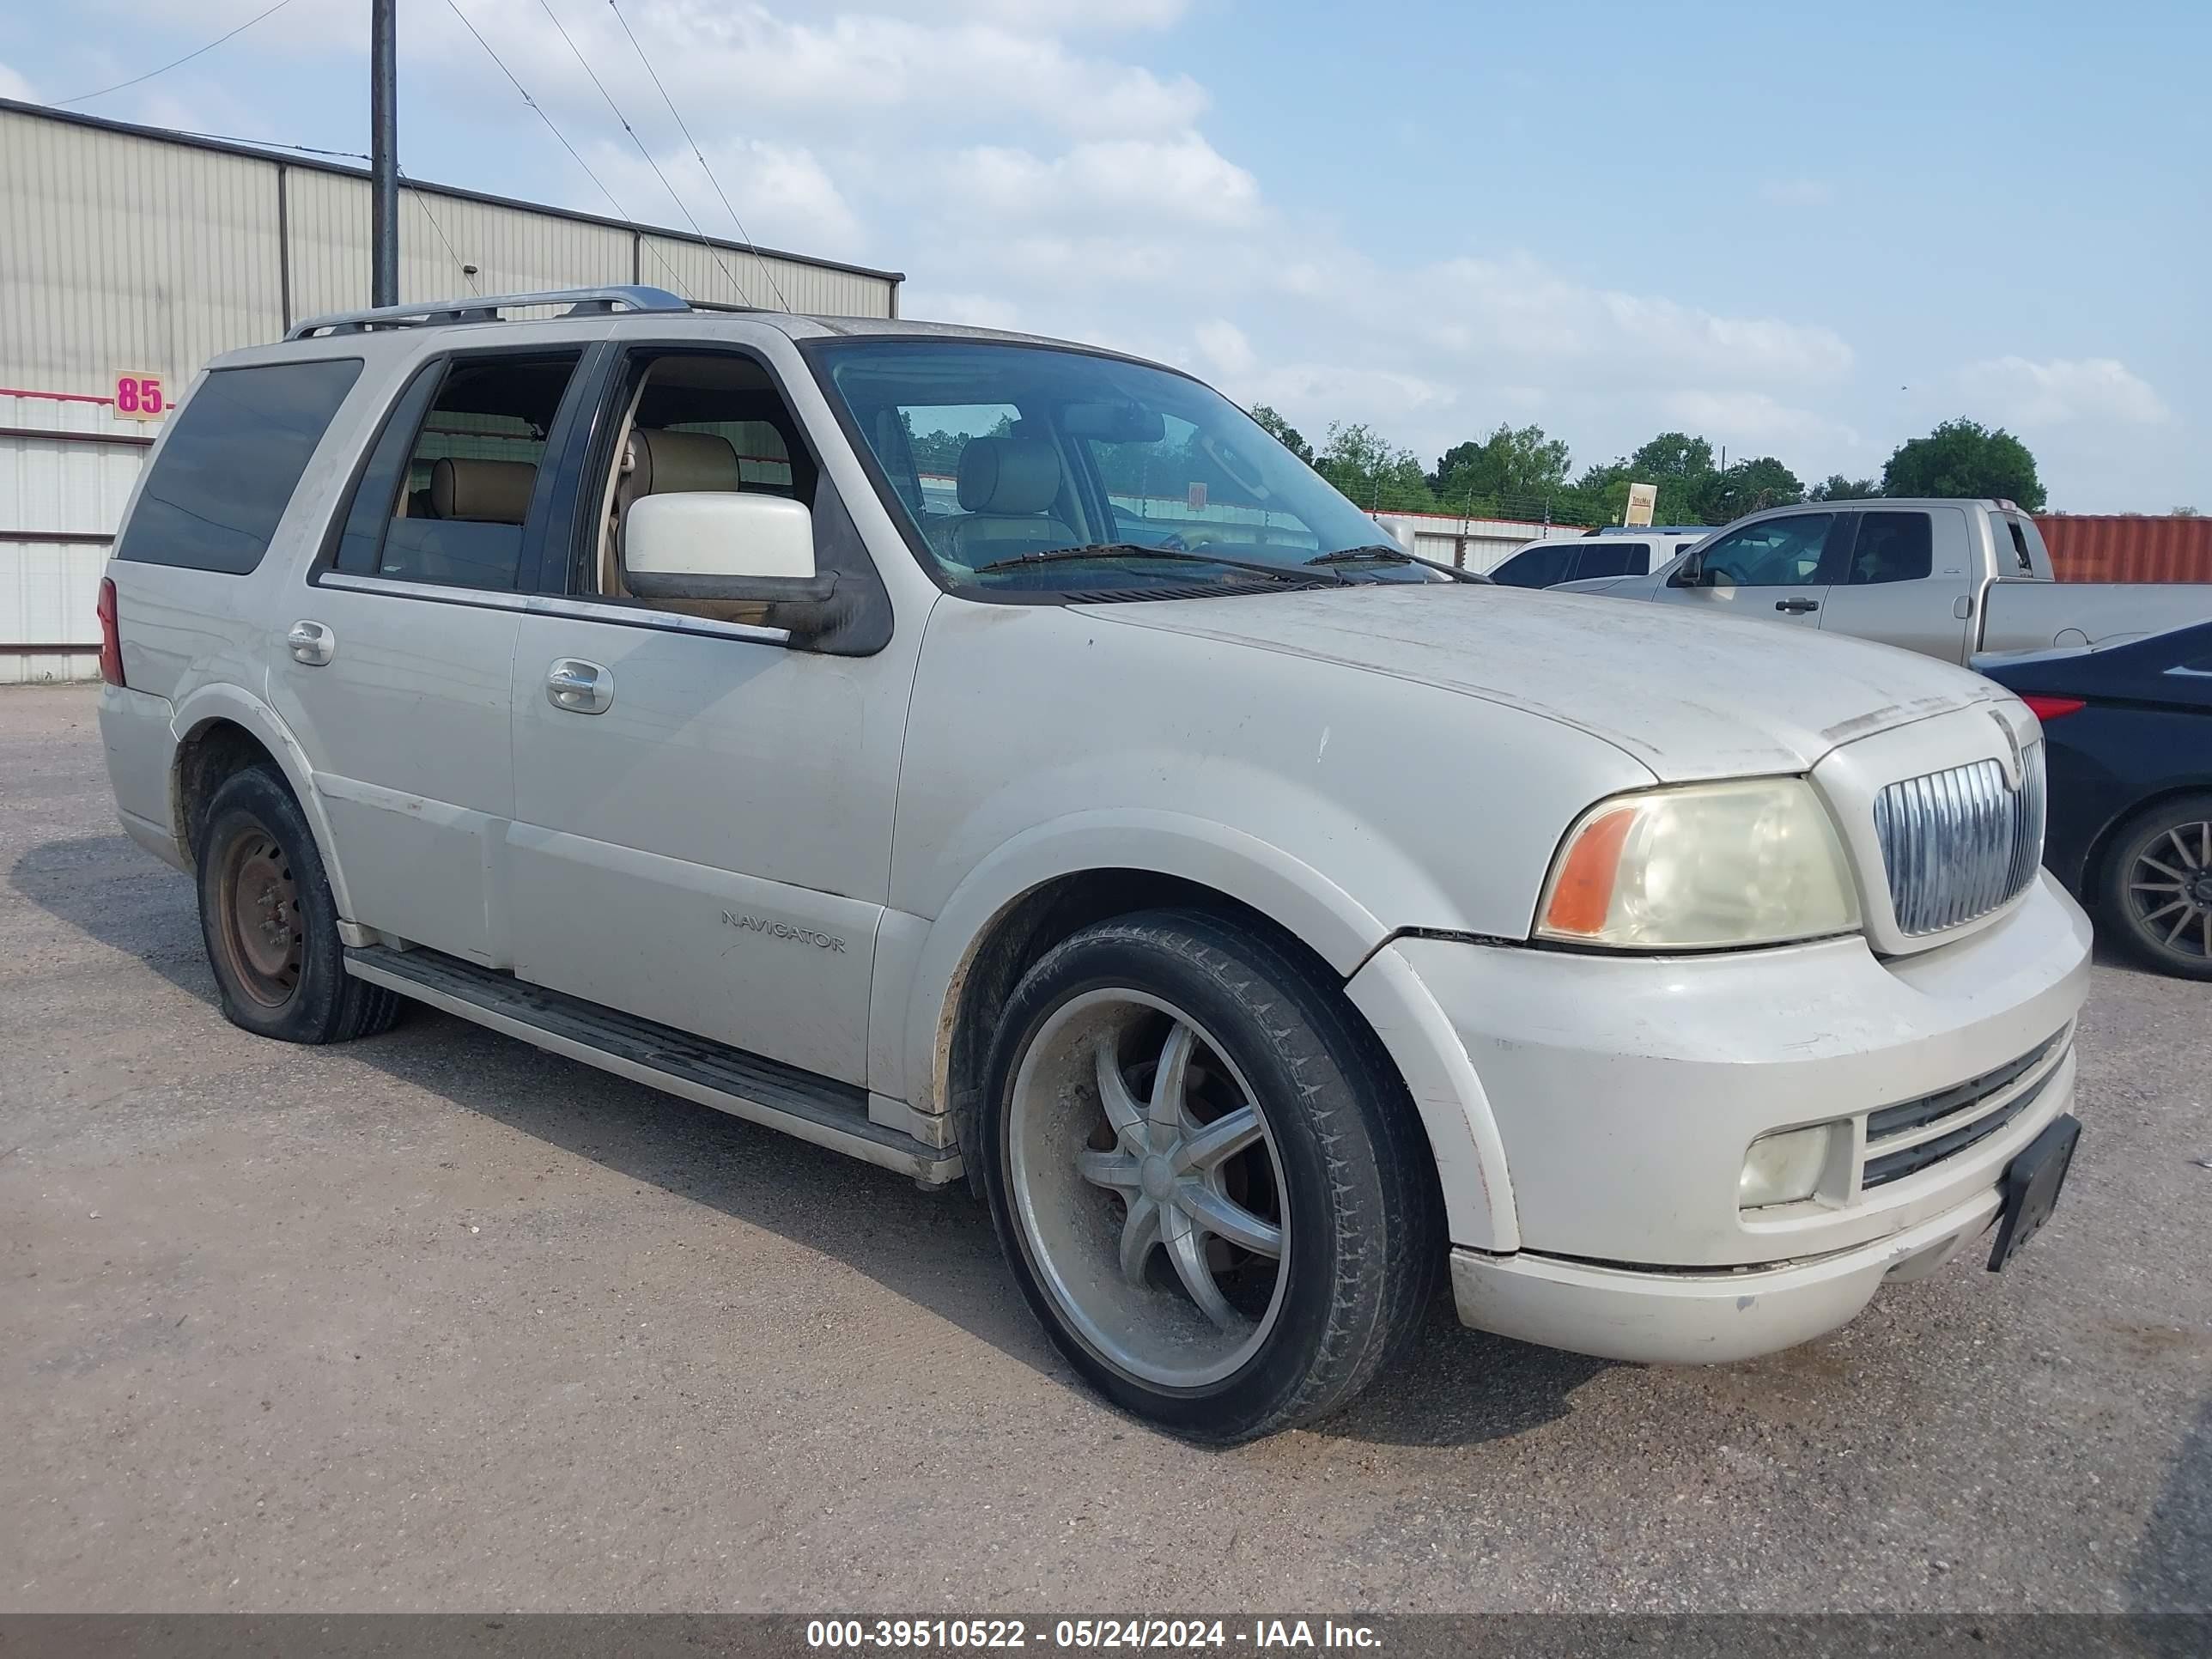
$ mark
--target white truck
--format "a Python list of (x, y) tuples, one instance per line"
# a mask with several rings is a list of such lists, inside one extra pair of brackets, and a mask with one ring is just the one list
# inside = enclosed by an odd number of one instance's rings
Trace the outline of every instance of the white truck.
[(1564, 582), (1556, 590), (1679, 605), (1708, 613), (1771, 621), (1869, 639), (1965, 664), (1975, 657), (2107, 643), (2212, 619), (2212, 584), (2056, 583), (2046, 547), (2032, 517), (2005, 501), (1884, 498), (1806, 504), (1768, 509), (1731, 523), (1645, 575)]
[[(1732, 1361), (1820, 1335), (1992, 1229), (1997, 1268), (2050, 1214), (2075, 1140), (2074, 1023), (2087, 982), (2087, 923), (2039, 865), (2045, 772), (2035, 718), (2002, 686), (1866, 645), (1499, 586), (1414, 561), (1223, 397), (1181, 373), (1103, 351), (963, 328), (704, 310), (634, 287), (410, 307), (318, 319), (205, 371), (149, 459), (102, 586), (102, 737), (123, 826), (194, 879), (222, 1008), (246, 1030), (301, 1043), (372, 1036), (413, 1000), (922, 1181), (981, 1191), (1023, 1295), (1078, 1370), (1123, 1407), (1186, 1436), (1232, 1441), (1322, 1416), (1352, 1398), (1417, 1328), (1441, 1273), (1470, 1326), (1633, 1361)], [(1212, 544), (1133, 544), (1110, 497), (1133, 475), (1237, 507)], [(957, 504), (924, 498), (915, 435), (958, 441)]]

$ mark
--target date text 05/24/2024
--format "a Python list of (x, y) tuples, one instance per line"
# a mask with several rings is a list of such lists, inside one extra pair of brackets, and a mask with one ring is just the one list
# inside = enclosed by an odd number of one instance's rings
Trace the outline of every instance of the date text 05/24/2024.
[(831, 1619), (808, 1621), (806, 1644), (811, 1649), (979, 1650), (1039, 1647), (1080, 1650), (1167, 1650), (1237, 1648), (1259, 1653), (1327, 1649), (1373, 1650), (1380, 1644), (1380, 1636), (1369, 1626), (1325, 1620), (1258, 1618), (1239, 1622), (1221, 1619), (1157, 1619), (1133, 1617), (1038, 1620), (1008, 1618), (896, 1620)]

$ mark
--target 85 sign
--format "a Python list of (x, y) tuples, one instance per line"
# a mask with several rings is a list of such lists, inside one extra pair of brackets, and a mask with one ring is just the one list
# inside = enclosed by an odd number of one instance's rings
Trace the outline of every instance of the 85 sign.
[(113, 410), (119, 417), (143, 421), (162, 418), (168, 408), (162, 380), (159, 375), (143, 374), (122, 374), (115, 378), (112, 396)]

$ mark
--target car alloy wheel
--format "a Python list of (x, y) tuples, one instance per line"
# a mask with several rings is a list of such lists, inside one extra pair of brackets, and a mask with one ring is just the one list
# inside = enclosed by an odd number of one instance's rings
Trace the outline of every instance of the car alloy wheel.
[(2212, 820), (2169, 824), (2162, 834), (2136, 851), (2124, 890), (2130, 917), (2144, 937), (2179, 957), (2212, 962)]
[(1013, 1082), (1007, 1147), (1012, 1198), (1024, 1243), (1047, 1292), (1084, 1343), (1119, 1371), (1158, 1388), (1199, 1389), (1233, 1374), (1259, 1351), (1279, 1316), (1289, 1276), (1288, 1188), (1263, 1103), (1224, 1048), (1188, 1012), (1155, 994), (1118, 988), (1085, 992), (1058, 1007), (1030, 1043)]

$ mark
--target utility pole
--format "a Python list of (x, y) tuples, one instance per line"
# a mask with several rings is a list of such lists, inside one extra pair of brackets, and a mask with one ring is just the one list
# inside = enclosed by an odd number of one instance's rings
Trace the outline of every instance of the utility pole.
[(372, 305), (380, 307), (398, 304), (398, 227), (396, 97), (395, 0), (371, 0), (371, 42)]

